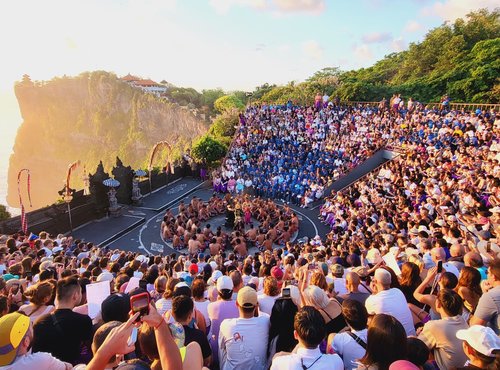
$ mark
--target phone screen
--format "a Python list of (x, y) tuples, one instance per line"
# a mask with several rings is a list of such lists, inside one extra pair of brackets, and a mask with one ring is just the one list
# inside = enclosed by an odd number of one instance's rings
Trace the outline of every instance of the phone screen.
[(283, 298), (290, 298), (290, 288), (283, 288), (282, 295)]
[(132, 302), (131, 308), (133, 312), (137, 312), (142, 310), (147, 307), (148, 307), (148, 299), (145, 297), (140, 299), (134, 300)]
[(438, 273), (441, 273), (442, 271), (443, 265), (442, 267), (443, 262), (442, 261), (438, 261), (437, 270)]

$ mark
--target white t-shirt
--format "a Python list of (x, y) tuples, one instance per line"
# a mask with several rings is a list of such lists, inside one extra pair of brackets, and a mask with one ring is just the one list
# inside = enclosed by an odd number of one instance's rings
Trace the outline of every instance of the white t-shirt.
[(382, 313), (391, 315), (397, 319), (402, 324), (405, 329), (407, 336), (415, 335), (415, 328), (414, 328), (412, 315), (405, 297), (401, 291), (396, 288), (385, 290), (373, 295), (368, 297), (365, 303), (366, 308), (369, 314), (378, 314)]
[(218, 342), (219, 352), (219, 359), (221, 366), (221, 370), (265, 370), (267, 363), (267, 349), (270, 321), (269, 316), (260, 316), (247, 319), (243, 318), (227, 319), (222, 322), (220, 329)]
[(311, 367), (311, 370), (344, 370), (344, 364), (341, 358), (336, 354), (322, 354), (318, 348), (314, 349), (310, 349), (299, 347), (297, 353), (275, 357), (271, 366), (271, 370), (302, 370), (303, 368), (302, 364), (307, 368)]
[(274, 296), (269, 296), (265, 294), (260, 294), (262, 295), (258, 295), (259, 310), (268, 314), (271, 315), (273, 306), (278, 297), (279, 299), (279, 295), (272, 297)]
[(4, 366), (0, 366), (0, 370), (15, 370), (26, 369), (49, 370), (66, 370), (66, 364), (54, 357), (50, 354), (45, 352), (38, 352), (24, 355), (17, 358), (15, 362), (9, 365)]
[(210, 302), (208, 299), (201, 302), (193, 300), (194, 305), (196, 309), (202, 313), (205, 319), (205, 323), (206, 327), (209, 327), (211, 323), (208, 312), (208, 306)]
[[(360, 345), (348, 334), (344, 332), (335, 335), (332, 344), (334, 351), (342, 357), (344, 364), (346, 370), (357, 369), (358, 365), (356, 362), (364, 356), (366, 352), (364, 348)], [(352, 331), (352, 333), (358, 336), (362, 340), (367, 344), (367, 329), (364, 329), (360, 331)]]

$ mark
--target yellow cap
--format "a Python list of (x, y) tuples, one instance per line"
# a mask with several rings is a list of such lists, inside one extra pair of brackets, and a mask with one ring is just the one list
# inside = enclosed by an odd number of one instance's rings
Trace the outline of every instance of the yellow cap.
[(17, 350), (22, 340), (25, 336), (29, 329), (30, 323), (29, 317), (16, 312), (14, 313), (8, 314), (0, 318), (0, 366), (10, 365), (14, 360), (17, 354)]

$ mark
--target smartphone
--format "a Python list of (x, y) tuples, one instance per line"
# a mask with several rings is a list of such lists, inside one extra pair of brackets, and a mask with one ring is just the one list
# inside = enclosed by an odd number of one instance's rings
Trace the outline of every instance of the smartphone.
[(147, 288), (147, 281), (142, 279), (139, 282), (139, 287), (142, 289), (146, 290)]
[(137, 327), (133, 327), (132, 330), (131, 334), (127, 342), (127, 345), (130, 346), (136, 342), (137, 341), (137, 337), (138, 331)]
[(316, 264), (314, 263), (310, 263), (308, 266), (308, 270), (315, 270), (316, 268)]
[(441, 273), (443, 269), (443, 263), (442, 261), (438, 261), (437, 269), (437, 273)]
[(289, 298), (291, 297), (290, 293), (290, 289), (289, 287), (285, 287), (284, 289), (283, 287), (282, 294), (282, 298)]
[(145, 292), (146, 293), (141, 293), (130, 297), (130, 303), (132, 314), (134, 314), (138, 312), (140, 312), (140, 314), (138, 318), (138, 320), (143, 316), (149, 314), (149, 308), (150, 298), (149, 293)]

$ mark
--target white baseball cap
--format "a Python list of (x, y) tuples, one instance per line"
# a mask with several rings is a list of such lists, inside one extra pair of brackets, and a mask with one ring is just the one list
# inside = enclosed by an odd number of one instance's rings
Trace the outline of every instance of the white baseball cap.
[(467, 329), (457, 330), (456, 337), (467, 342), (470, 346), (482, 354), (490, 357), (494, 357), (496, 353), (500, 352), (500, 339), (491, 328), (479, 325), (473, 325)]
[(219, 292), (223, 290), (233, 290), (234, 287), (232, 279), (228, 276), (221, 276), (221, 277), (217, 279), (217, 283), (216, 285), (217, 289)]
[(96, 282), (108, 281), (112, 281), (114, 278), (113, 274), (109, 272), (105, 271), (106, 272), (103, 272), (97, 277)]

